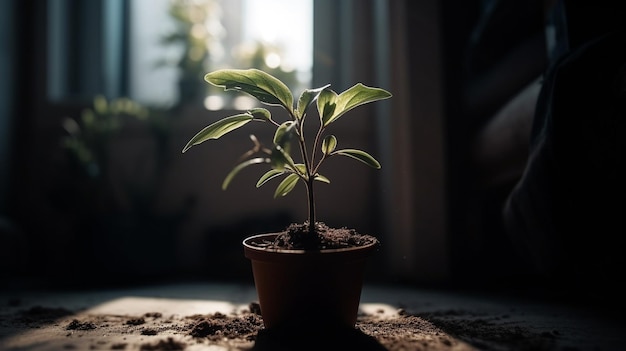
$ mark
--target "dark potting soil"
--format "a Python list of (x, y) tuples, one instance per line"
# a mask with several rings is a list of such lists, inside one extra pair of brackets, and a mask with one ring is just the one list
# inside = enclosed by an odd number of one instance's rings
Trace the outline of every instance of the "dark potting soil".
[(286, 228), (286, 230), (280, 233), (272, 243), (267, 243), (264, 247), (275, 249), (308, 250), (336, 249), (363, 246), (368, 245), (373, 243), (378, 244), (378, 239), (370, 235), (361, 234), (352, 229), (344, 228), (334, 228), (328, 227), (324, 222), (316, 222), (315, 231), (314, 235), (310, 235), (308, 222), (300, 224), (292, 224)]

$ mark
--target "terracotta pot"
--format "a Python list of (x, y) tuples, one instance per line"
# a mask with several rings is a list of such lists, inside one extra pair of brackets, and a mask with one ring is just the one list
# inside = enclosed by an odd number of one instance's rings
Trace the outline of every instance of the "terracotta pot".
[(290, 250), (275, 250), (256, 247), (254, 243), (273, 241), (277, 233), (256, 235), (246, 238), (243, 242), (245, 256), (251, 261), (254, 280), (265, 328), (288, 327), (296, 325), (321, 324), (327, 327), (354, 327), (359, 307), (363, 273), (367, 258), (376, 250), (376, 243), (361, 247), (318, 251)]

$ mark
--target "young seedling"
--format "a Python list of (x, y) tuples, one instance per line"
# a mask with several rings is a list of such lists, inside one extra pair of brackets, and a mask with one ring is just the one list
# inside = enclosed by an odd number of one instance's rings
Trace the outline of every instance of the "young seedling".
[[(314, 235), (316, 228), (316, 218), (314, 184), (316, 181), (330, 183), (328, 178), (319, 173), (321, 165), (328, 159), (335, 156), (347, 156), (376, 169), (381, 169), (381, 164), (367, 152), (356, 149), (337, 149), (337, 137), (326, 133), (329, 126), (355, 107), (368, 103), (389, 98), (393, 95), (382, 88), (369, 87), (359, 83), (339, 94), (330, 89), (330, 85), (303, 91), (295, 104), (293, 95), (289, 88), (277, 78), (257, 69), (224, 69), (211, 72), (205, 75), (204, 80), (227, 91), (234, 90), (249, 94), (263, 104), (279, 106), (286, 110), (287, 117), (285, 122), (277, 122), (266, 108), (257, 108), (221, 119), (207, 126), (190, 139), (183, 149), (183, 153), (194, 146), (211, 139), (216, 139), (253, 121), (265, 122), (276, 128), (271, 146), (267, 147), (261, 144), (255, 136), (251, 135), (254, 146), (245, 155), (244, 159), (231, 170), (223, 181), (222, 189), (226, 189), (237, 174), (246, 167), (257, 164), (267, 164), (271, 167), (256, 183), (257, 189), (273, 178), (284, 177), (274, 192), (274, 198), (284, 196), (291, 192), (299, 181), (303, 182), (306, 188), (308, 208), (308, 232)], [(308, 145), (305, 139), (305, 124), (308, 108), (316, 102), (320, 121), (312, 145)], [(297, 143), (299, 151), (298, 162), (293, 159), (291, 145), (292, 141)]]

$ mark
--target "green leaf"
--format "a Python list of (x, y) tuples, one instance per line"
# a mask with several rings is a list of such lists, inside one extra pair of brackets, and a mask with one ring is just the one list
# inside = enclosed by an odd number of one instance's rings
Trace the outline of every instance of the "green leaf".
[(270, 160), (267, 158), (254, 158), (245, 161), (239, 164), (232, 169), (225, 178), (222, 184), (222, 189), (225, 190), (231, 182), (235, 176), (237, 174), (243, 169), (250, 165), (264, 163), (270, 163)]
[(322, 144), (322, 150), (325, 155), (329, 155), (331, 153), (335, 150), (337, 144), (337, 140), (335, 136), (333, 135), (328, 135), (323, 139)]
[(271, 169), (263, 175), (261, 177), (258, 181), (256, 185), (257, 189), (263, 185), (270, 180), (274, 178), (279, 176), (285, 172), (283, 171), (278, 170), (274, 169)]
[(224, 118), (204, 128), (193, 137), (189, 141), (182, 150), (183, 153), (192, 147), (210, 139), (217, 139), (229, 132), (241, 127), (251, 121), (254, 117), (250, 114), (246, 113), (244, 114), (240, 114)]
[(266, 121), (272, 121), (271, 115), (270, 111), (264, 108), (254, 108), (248, 111), (248, 113), (252, 115), (255, 119)]
[(317, 99), (317, 106), (320, 119), (323, 127), (325, 121), (329, 120), (333, 115), (336, 109), (336, 101), (338, 96), (336, 92), (326, 87), (319, 95)]
[(314, 180), (315, 180), (329, 184), (330, 182), (330, 181), (327, 177), (323, 176), (318, 173), (314, 176)]
[(288, 165), (294, 169), (295, 169), (295, 165), (293, 160), (289, 154), (289, 153), (285, 151), (282, 147), (278, 145), (274, 145), (274, 147), (271, 153), (271, 160), (272, 168), (282, 170), (285, 168), (285, 165)]
[(301, 119), (305, 115), (307, 110), (312, 103), (319, 95), (324, 89), (330, 86), (330, 84), (326, 85), (326, 86), (315, 89), (307, 89), (302, 92), (299, 98), (297, 103), (296, 118)]
[(373, 168), (380, 169), (381, 167), (380, 163), (373, 157), (367, 153), (361, 150), (353, 149), (344, 149), (333, 152), (332, 155), (340, 155), (347, 156), (362, 162)]
[[(389, 98), (393, 95), (384, 89), (365, 86), (361, 82), (357, 84), (338, 95), (328, 89), (322, 92), (318, 98), (318, 108), (323, 127), (327, 126), (349, 111), (358, 106), (368, 103)], [(322, 102), (320, 106), (320, 101)]]
[(296, 131), (295, 127), (295, 123), (292, 121), (287, 121), (280, 125), (277, 129), (274, 136), (273, 143), (280, 146), (284, 149), (291, 139), (293, 135)]
[(270, 105), (278, 105), (282, 106), (293, 113), (293, 95), (287, 86), (277, 78), (267, 73), (257, 69), (223, 69), (207, 73), (204, 78), (207, 82), (213, 85), (224, 88), (224, 90), (237, 90), (248, 94), (254, 97), (261, 102)]
[(284, 196), (286, 195), (294, 189), (297, 182), (300, 179), (298, 175), (292, 173), (292, 174), (288, 175), (278, 186), (274, 194), (274, 198), (276, 198), (280, 196)]
[(306, 179), (308, 179), (307, 175), (307, 171), (305, 165), (301, 163), (299, 163), (294, 165), (294, 170)]

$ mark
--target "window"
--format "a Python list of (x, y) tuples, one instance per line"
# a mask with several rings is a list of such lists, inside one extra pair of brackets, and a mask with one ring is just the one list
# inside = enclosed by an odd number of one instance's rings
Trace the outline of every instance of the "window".
[(309, 87), (311, 81), (313, 42), (313, 0), (94, 0), (90, 1), (72, 0), (48, 1), (48, 23), (49, 61), (48, 97), (53, 101), (76, 99), (89, 101), (97, 94), (103, 94), (110, 98), (126, 96), (143, 104), (164, 107), (180, 104), (195, 103), (216, 109), (239, 103), (237, 98), (228, 102), (228, 96), (202, 80), (205, 73), (220, 68), (244, 68), (255, 67), (268, 71), (282, 80), (296, 92)]
[(113, 97), (125, 94), (123, 58), (125, 53), (123, 41), (126, 26), (125, 15), (125, 2), (121, 0), (95, 0), (91, 1), (71, 0), (48, 0), (47, 5), (47, 19), (48, 65), (47, 93), (49, 100), (58, 102), (73, 99), (90, 99), (97, 94), (104, 94)]
[(306, 88), (310, 85), (312, 65), (312, 0), (133, 0), (130, 9), (130, 48), (129, 75), (130, 97), (147, 104), (199, 103), (210, 109), (219, 109), (233, 103), (234, 107), (245, 108), (246, 97), (234, 97), (232, 101), (227, 100), (231, 94), (222, 94), (221, 90), (213, 89), (203, 79), (204, 74), (212, 70), (222, 68), (243, 68), (254, 67), (266, 70), (275, 75), (296, 91)]

